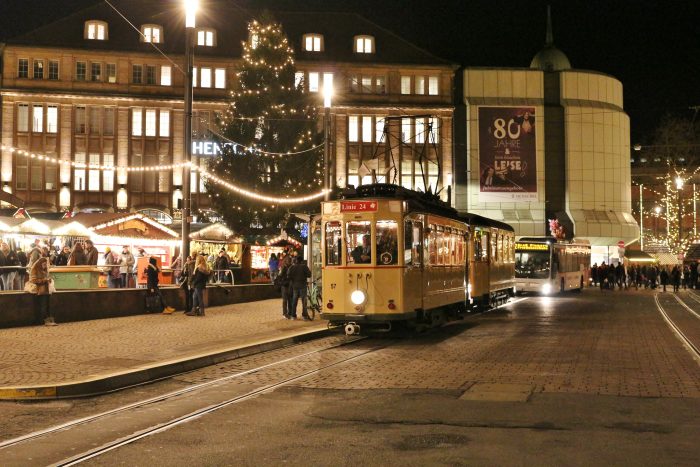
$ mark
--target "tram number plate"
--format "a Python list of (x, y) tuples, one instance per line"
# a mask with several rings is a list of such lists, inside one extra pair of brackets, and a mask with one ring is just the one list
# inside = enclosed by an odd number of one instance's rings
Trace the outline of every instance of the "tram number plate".
[(341, 202), (341, 212), (377, 212), (377, 202), (371, 201), (350, 201), (348, 202)]

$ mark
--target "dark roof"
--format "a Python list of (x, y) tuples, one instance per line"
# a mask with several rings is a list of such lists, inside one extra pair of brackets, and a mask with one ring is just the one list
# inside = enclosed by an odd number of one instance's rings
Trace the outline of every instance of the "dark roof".
[(504, 230), (511, 232), (514, 232), (514, 228), (510, 225), (503, 222), (481, 216), (481, 215), (471, 213), (467, 213), (459, 217), (471, 226), (492, 227)]
[[(402, 64), (457, 67), (449, 61), (438, 58), (363, 17), (354, 13), (326, 12), (281, 12), (273, 11), (272, 16), (281, 23), (299, 60), (365, 63)], [(150, 44), (140, 42), (140, 35), (104, 1), (25, 34), (8, 40), (6, 44), (68, 48), (102, 51), (120, 51), (158, 53)], [(260, 15), (259, 11), (240, 8), (233, 2), (208, 0), (201, 2), (202, 6), (197, 18), (197, 27), (211, 27), (217, 31), (217, 47), (196, 47), (194, 56), (231, 57), (241, 57), (241, 42), (247, 40), (247, 23)], [(144, 24), (155, 24), (163, 26), (163, 43), (157, 46), (167, 54), (183, 55), (184, 51), (184, 16), (180, 2), (168, 2), (152, 0), (112, 0), (121, 13), (139, 29)], [(84, 23), (89, 20), (100, 20), (108, 23), (108, 40), (87, 40), (83, 38)], [(318, 33), (324, 36), (325, 52), (301, 52), (302, 35), (307, 33)], [(353, 49), (353, 38), (357, 35), (375, 36), (376, 54), (354, 54)]]

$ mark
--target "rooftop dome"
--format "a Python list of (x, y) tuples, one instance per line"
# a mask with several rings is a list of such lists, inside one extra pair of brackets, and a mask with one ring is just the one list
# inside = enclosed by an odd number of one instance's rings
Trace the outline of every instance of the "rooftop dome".
[(537, 69), (544, 71), (559, 71), (573, 68), (572, 67), (568, 57), (560, 50), (553, 45), (553, 38), (550, 7), (548, 5), (547, 14), (547, 26), (545, 47), (535, 55), (530, 64), (530, 68)]

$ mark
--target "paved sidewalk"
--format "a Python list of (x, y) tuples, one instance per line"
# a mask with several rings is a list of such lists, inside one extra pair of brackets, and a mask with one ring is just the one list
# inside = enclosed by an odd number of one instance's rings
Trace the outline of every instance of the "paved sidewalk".
[(286, 320), (281, 317), (281, 301), (277, 299), (207, 308), (205, 317), (189, 317), (180, 312), (169, 315), (155, 314), (60, 324), (56, 327), (35, 326), (0, 330), (0, 399), (23, 399), (65, 397), (100, 393), (170, 375), (244, 355), (282, 346), (310, 338), (327, 330), (326, 322), (318, 319), (312, 322)]

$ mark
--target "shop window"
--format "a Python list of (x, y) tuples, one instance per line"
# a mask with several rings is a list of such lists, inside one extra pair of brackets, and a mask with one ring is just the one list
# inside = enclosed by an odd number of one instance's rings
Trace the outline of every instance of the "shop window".
[(358, 53), (370, 54), (375, 52), (375, 44), (374, 37), (365, 35), (361, 36), (356, 36), (354, 41), (355, 45), (355, 52)]
[(348, 264), (371, 264), (371, 225), (370, 221), (351, 221), (346, 223), (346, 235), (347, 257)]
[(59, 78), (59, 62), (56, 60), (50, 60), (48, 63), (48, 79), (51, 80), (58, 80)]
[(323, 36), (319, 34), (305, 34), (302, 41), (303, 43), (303, 50), (310, 52), (321, 52), (323, 49)]
[(394, 265), (398, 264), (398, 225), (396, 221), (383, 221), (379, 220), (376, 224), (376, 265)]
[(29, 60), (27, 59), (19, 59), (18, 62), (18, 77), (21, 78), (28, 78), (29, 74), (28, 70)]
[(84, 34), (84, 38), (90, 40), (108, 40), (108, 27), (106, 22), (102, 21), (95, 20), (85, 21)]
[(325, 229), (325, 251), (326, 265), (335, 266), (340, 265), (342, 260), (342, 246), (341, 223), (337, 221), (333, 221), (331, 222), (326, 222)]

